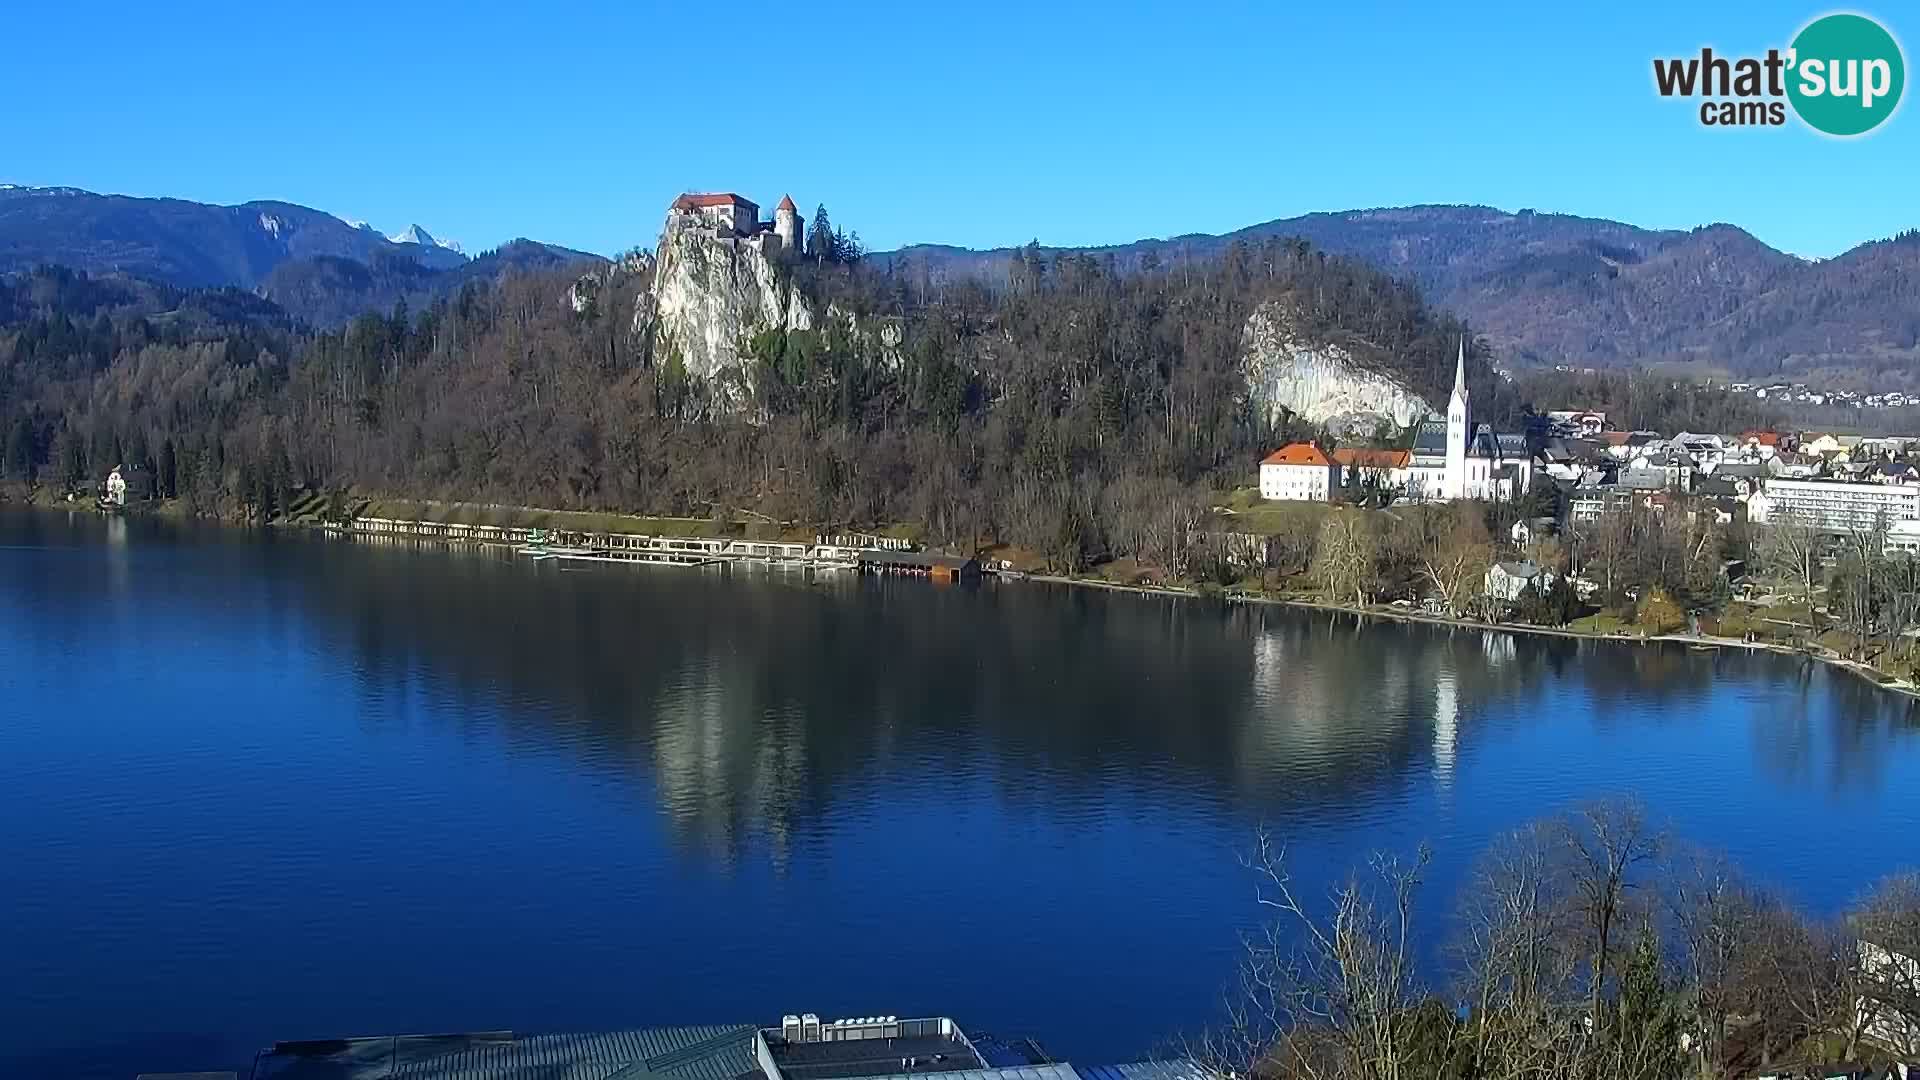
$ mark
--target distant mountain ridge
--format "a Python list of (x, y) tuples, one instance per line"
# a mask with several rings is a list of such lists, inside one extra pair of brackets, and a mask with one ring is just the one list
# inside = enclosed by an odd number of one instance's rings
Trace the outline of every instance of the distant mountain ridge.
[[(1112, 258), (1121, 269), (1222, 257), (1236, 241), (1256, 247), (1273, 239), (1298, 237), (1325, 251), (1357, 257), (1419, 285), (1433, 302), (1463, 317), (1494, 346), (1499, 363), (1607, 367), (1683, 364), (1701, 373), (1828, 378), (1853, 382), (1914, 381), (1920, 361), (1920, 238), (1912, 233), (1861, 245), (1833, 259), (1812, 262), (1778, 251), (1733, 225), (1715, 224), (1691, 230), (1652, 230), (1605, 219), (1477, 206), (1425, 205), (1322, 213), (1269, 221), (1225, 234), (1201, 234), (1074, 250)], [(975, 250), (937, 245), (918, 245), (875, 256), (901, 272), (1003, 280), (1015, 249)]]
[(179, 199), (102, 195), (71, 188), (11, 187), (0, 189), (0, 273), (49, 262), (92, 272), (121, 271), (183, 287), (257, 287), (276, 266), (288, 260), (324, 256), (366, 260), (378, 253), (408, 255), (431, 267), (447, 269), (465, 262), (465, 256), (438, 246), (398, 244), (372, 230), (356, 227), (330, 213), (269, 199), (222, 207)]
[(241, 288), (270, 299), (298, 318), (323, 326), (340, 323), (363, 311), (389, 309), (397, 299), (427, 299), (455, 291), (465, 282), (506, 272), (601, 260), (596, 255), (520, 239), (472, 260), (455, 244), (438, 240), (418, 223), (390, 238), (366, 224), (296, 204), (267, 200), (222, 206), (177, 199), (103, 195), (78, 189), (0, 185), (0, 274), (51, 263), (93, 273), (122, 273), (182, 288)]

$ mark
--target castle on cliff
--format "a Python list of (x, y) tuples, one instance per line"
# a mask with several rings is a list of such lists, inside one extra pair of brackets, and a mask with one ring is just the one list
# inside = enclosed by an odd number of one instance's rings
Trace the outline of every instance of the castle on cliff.
[(776, 208), (772, 222), (760, 221), (758, 204), (731, 192), (719, 193), (685, 193), (676, 198), (669, 208), (668, 227), (710, 229), (717, 239), (749, 244), (768, 254), (778, 251), (798, 253), (803, 249), (800, 216), (790, 195), (784, 196)]

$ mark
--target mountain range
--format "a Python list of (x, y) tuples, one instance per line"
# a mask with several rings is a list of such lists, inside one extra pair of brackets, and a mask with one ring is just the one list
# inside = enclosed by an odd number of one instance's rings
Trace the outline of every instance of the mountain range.
[(274, 301), (294, 316), (319, 325), (336, 325), (365, 310), (388, 310), (397, 299), (426, 299), (455, 291), (465, 282), (519, 268), (540, 268), (602, 259), (592, 254), (521, 239), (471, 259), (455, 244), (438, 240), (417, 223), (391, 238), (363, 223), (352, 223), (328, 213), (292, 203), (259, 200), (226, 207), (175, 199), (103, 195), (72, 188), (25, 187), (0, 185), (0, 274), (52, 263), (95, 273), (121, 273), (185, 288), (241, 288)]
[[(1260, 246), (1298, 238), (1324, 251), (1358, 258), (1418, 285), (1431, 302), (1464, 318), (1505, 367), (1658, 368), (1700, 377), (1802, 380), (1857, 387), (1920, 382), (1920, 232), (1862, 244), (1832, 259), (1806, 260), (1774, 249), (1738, 227), (1719, 223), (1690, 230), (1656, 230), (1599, 218), (1465, 205), (1423, 205), (1319, 213), (1273, 220), (1224, 234), (1199, 234), (1091, 248), (1036, 248), (1045, 256), (1086, 253), (1129, 271), (1225, 257), (1239, 245), (1256, 261)], [(473, 259), (416, 224), (394, 237), (309, 207), (267, 200), (228, 206), (90, 193), (76, 189), (0, 186), (0, 274), (50, 262), (92, 272), (119, 271), (184, 287), (231, 286), (266, 296), (306, 322), (334, 326), (365, 310), (387, 310), (397, 299), (426, 300), (514, 268), (546, 268), (602, 259), (587, 253), (521, 239)], [(1004, 281), (1020, 249), (977, 250), (928, 243), (870, 256), (886, 269), (926, 279)]]
[[(1910, 385), (1920, 371), (1920, 234), (1912, 232), (1858, 246), (1830, 260), (1805, 260), (1777, 250), (1733, 225), (1717, 224), (1689, 230), (1653, 230), (1604, 219), (1476, 206), (1425, 205), (1319, 213), (1270, 221), (1225, 234), (1199, 234), (1094, 248), (1038, 248), (1045, 255), (1081, 251), (1128, 269), (1223, 257), (1236, 242), (1255, 250), (1269, 241), (1298, 237), (1325, 251), (1359, 258), (1419, 285), (1432, 302), (1463, 317), (1491, 346), (1504, 366), (1661, 367), (1701, 376), (1812, 379), (1858, 386), (1890, 381)], [(921, 244), (876, 256), (903, 273), (1003, 280), (1018, 249), (977, 250)]]

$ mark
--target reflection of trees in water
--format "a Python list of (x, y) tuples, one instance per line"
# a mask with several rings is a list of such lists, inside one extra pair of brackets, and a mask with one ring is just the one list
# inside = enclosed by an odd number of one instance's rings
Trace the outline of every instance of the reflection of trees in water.
[(1789, 677), (1798, 683), (1798, 693), (1789, 697), (1772, 697), (1749, 711), (1749, 726), (1758, 772), (1765, 779), (1786, 787), (1813, 788), (1836, 793), (1845, 789), (1878, 790), (1884, 786), (1891, 741), (1920, 734), (1920, 701), (1880, 690), (1858, 677), (1811, 660), (1781, 662), (1798, 664)]
[[(1489, 703), (1543, 701), (1549, 683), (1590, 710), (1596, 723), (1691, 722), (1672, 701), (1711, 695), (1717, 670), (1733, 680), (1777, 674), (1744, 667), (1767, 659), (1419, 625), (1265, 607), (1231, 606), (1030, 585), (941, 590), (918, 582), (839, 578), (808, 586), (798, 579), (623, 568), (574, 572), (500, 559), (305, 545), (295, 576), (309, 588), (302, 605), (350, 638), (369, 684), (397, 687), (427, 675), (478, 707), (462, 711), (466, 722), (495, 724), (515, 743), (574, 746), (588, 765), (652, 776), (660, 806), (682, 841), (717, 855), (763, 837), (776, 854), (820, 836), (838, 801), (871, 798), (885, 783), (990, 784), (1006, 805), (1106, 800), (1113, 777), (1134, 797), (1159, 787), (1169, 800), (1212, 791), (1272, 808), (1333, 802), (1434, 771), (1444, 783)], [(1844, 769), (1859, 765), (1881, 738), (1873, 725), (1828, 724)], [(1887, 700), (1862, 684), (1846, 703)]]

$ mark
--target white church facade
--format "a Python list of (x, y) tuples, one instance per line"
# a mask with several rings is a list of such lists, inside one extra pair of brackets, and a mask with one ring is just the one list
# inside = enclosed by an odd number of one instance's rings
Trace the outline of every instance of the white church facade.
[(1432, 416), (1417, 428), (1407, 480), (1407, 498), (1426, 501), (1453, 501), (1463, 499), (1512, 501), (1528, 492), (1532, 479), (1533, 461), (1525, 435), (1495, 434), (1488, 425), (1472, 426), (1464, 369), (1464, 340), (1457, 359), (1455, 381), (1445, 421)]

